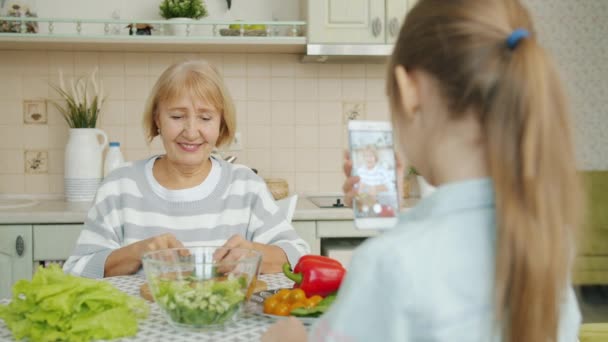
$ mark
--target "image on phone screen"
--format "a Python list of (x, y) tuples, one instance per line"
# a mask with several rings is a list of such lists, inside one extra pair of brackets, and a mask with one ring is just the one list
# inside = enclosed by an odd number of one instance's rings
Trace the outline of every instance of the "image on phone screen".
[(384, 225), (389, 225), (398, 216), (399, 208), (396, 174), (396, 165), (393, 144), (393, 136), (390, 128), (381, 129), (371, 122), (363, 126), (354, 124), (349, 127), (349, 134), (351, 157), (353, 165), (352, 174), (361, 177), (357, 187), (358, 193), (353, 202), (353, 207), (355, 215), (355, 220), (362, 219), (383, 218), (394, 219), (390, 221), (364, 220), (366, 228), (380, 228)]

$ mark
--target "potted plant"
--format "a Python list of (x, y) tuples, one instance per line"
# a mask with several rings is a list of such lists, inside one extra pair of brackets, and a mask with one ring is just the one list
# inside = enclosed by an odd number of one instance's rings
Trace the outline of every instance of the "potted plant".
[(159, 7), (161, 17), (162, 17), (168, 20), (181, 22), (185, 24), (171, 26), (174, 35), (188, 35), (189, 33), (187, 29), (187, 23), (207, 16), (207, 11), (203, 0), (162, 0)]
[(103, 86), (96, 78), (97, 68), (87, 78), (71, 79), (69, 91), (65, 85), (62, 72), (59, 73), (59, 85), (51, 84), (51, 86), (65, 102), (65, 106), (55, 101), (50, 101), (60, 112), (70, 128), (68, 142), (65, 150), (64, 173), (64, 188), (67, 201), (92, 201), (98, 186), (103, 176), (103, 152), (108, 141), (106, 134), (102, 131), (96, 128), (97, 121), (99, 117), (100, 110), (104, 101)]

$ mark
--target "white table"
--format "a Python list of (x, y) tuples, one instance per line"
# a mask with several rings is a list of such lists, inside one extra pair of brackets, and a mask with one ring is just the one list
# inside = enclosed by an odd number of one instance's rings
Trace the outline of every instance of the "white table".
[[(275, 319), (246, 311), (240, 319), (228, 325), (222, 330), (216, 330), (209, 332), (186, 332), (178, 331), (171, 326), (162, 315), (157, 304), (151, 302), (149, 318), (139, 322), (137, 336), (129, 338), (117, 339), (116, 341), (200, 341), (259, 341), (261, 336), (270, 325), (275, 322)], [(107, 278), (105, 280), (111, 283), (120, 290), (130, 295), (139, 296), (139, 289), (146, 279), (141, 275), (132, 275)], [(261, 274), (260, 279), (266, 282), (269, 290), (279, 288), (290, 287), (294, 284), (282, 274)], [(13, 341), (12, 334), (0, 319), (0, 341)], [(0, 300), (1, 304), (6, 304), (9, 300)]]

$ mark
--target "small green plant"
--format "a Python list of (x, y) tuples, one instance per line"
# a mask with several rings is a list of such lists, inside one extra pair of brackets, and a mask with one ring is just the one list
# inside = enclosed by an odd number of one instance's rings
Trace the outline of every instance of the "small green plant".
[(408, 169), (408, 173), (406, 174), (411, 175), (418, 175), (418, 174), (417, 170), (413, 167), (409, 167)]
[(203, 17), (207, 16), (207, 11), (205, 6), (202, 0), (163, 0), (160, 4), (160, 14), (163, 18), (167, 19), (176, 18), (188, 18), (199, 19)]
[(55, 101), (50, 101), (61, 113), (70, 128), (95, 128), (101, 107), (104, 101), (103, 86), (101, 82), (96, 80), (97, 69), (95, 69), (87, 79), (79, 78), (75, 83), (73, 78), (70, 82), (70, 90), (68, 91), (64, 83), (62, 70), (59, 71), (60, 81), (60, 85), (51, 84), (51, 87), (67, 102), (65, 107)]

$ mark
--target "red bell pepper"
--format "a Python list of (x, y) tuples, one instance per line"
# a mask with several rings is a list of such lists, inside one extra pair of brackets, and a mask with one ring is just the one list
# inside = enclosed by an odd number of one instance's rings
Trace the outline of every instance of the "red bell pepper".
[(305, 293), (307, 297), (318, 295), (324, 297), (338, 290), (346, 271), (342, 265), (336, 260), (323, 256), (307, 255), (300, 258), (293, 271), (288, 263), (283, 264), (283, 272), (287, 277), (295, 282), (294, 288), (301, 288)]

